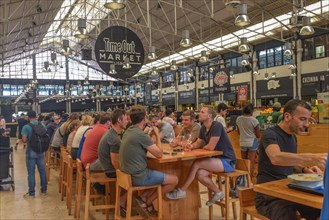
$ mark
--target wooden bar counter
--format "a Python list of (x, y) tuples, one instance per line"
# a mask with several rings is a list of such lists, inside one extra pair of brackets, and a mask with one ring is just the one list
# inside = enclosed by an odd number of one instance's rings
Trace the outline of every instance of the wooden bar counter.
[[(161, 158), (157, 159), (150, 155), (148, 155), (148, 164), (149, 168), (156, 170), (162, 171), (167, 173), (176, 175), (179, 179), (178, 187), (182, 185), (183, 182), (187, 176), (194, 160), (199, 158), (210, 157), (223, 154), (222, 152), (216, 151), (209, 151), (201, 149), (197, 149), (190, 152), (177, 152), (177, 155), (171, 155), (173, 149), (167, 144), (162, 144), (163, 146), (164, 152), (168, 152), (170, 154), (165, 155)], [(163, 200), (163, 219), (187, 219), (191, 220), (195, 219), (199, 219), (199, 211), (200, 197), (199, 192), (198, 181), (194, 180), (187, 190), (187, 194), (186, 198), (177, 200), (168, 200), (164, 195)]]

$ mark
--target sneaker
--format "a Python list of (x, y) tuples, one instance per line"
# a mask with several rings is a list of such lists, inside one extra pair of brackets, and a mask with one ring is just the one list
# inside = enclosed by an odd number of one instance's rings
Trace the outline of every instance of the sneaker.
[(35, 196), (34, 195), (30, 195), (27, 191), (27, 193), (23, 195), (23, 198), (27, 199), (31, 198), (35, 198)]
[(206, 203), (207, 206), (211, 206), (216, 202), (222, 200), (224, 197), (224, 193), (222, 192), (218, 192), (220, 193), (214, 193), (213, 197), (208, 201)]
[(184, 191), (179, 188), (175, 189), (172, 192), (166, 193), (166, 197), (169, 199), (175, 200), (185, 198), (186, 196), (186, 191)]
[(42, 196), (46, 196), (47, 194), (47, 192), (41, 192), (40, 195)]

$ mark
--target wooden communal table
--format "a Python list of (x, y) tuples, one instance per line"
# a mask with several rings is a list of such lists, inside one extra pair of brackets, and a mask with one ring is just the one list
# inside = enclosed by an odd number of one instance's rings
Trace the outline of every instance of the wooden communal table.
[[(163, 158), (157, 159), (151, 155), (147, 155), (149, 156), (148, 163), (149, 168), (178, 176), (179, 180), (178, 187), (182, 185), (189, 172), (190, 168), (192, 164), (195, 159), (215, 156), (223, 154), (219, 151), (209, 151), (201, 149), (197, 149), (189, 152), (180, 153), (182, 152), (177, 152), (177, 155), (171, 155), (173, 149), (167, 144), (162, 144), (164, 152), (169, 152), (169, 155), (163, 155)], [(198, 181), (194, 180), (187, 190), (187, 194), (186, 198), (178, 200), (168, 200), (164, 195), (163, 202), (163, 219), (167, 220), (170, 219), (187, 219), (191, 220), (195, 219), (199, 219), (199, 213), (200, 197), (199, 192)]]
[(293, 180), (287, 179), (284, 179), (280, 180), (254, 185), (254, 191), (261, 193), (278, 198), (290, 201), (315, 208), (320, 209), (322, 208), (323, 198), (323, 196), (300, 191), (288, 188), (287, 184), (291, 182)]

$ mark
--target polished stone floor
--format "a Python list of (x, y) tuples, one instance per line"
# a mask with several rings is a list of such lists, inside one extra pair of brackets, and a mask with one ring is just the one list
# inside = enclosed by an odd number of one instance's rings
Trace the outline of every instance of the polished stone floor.
[[(41, 196), (37, 189), (40, 187), (39, 180), (39, 175), (36, 171), (36, 194), (35, 198), (24, 199), (23, 196), (27, 191), (27, 174), (25, 162), (25, 151), (22, 146), (19, 146), (17, 150), (13, 152), (14, 158), (14, 171), (15, 191), (0, 191), (0, 220), (11, 219), (19, 220), (22, 219), (74, 219), (73, 215), (68, 215), (65, 201), (61, 201), (60, 195), (58, 191), (58, 181), (59, 175), (58, 171), (51, 170), (51, 176), (48, 185), (48, 192), (47, 196)], [(208, 207), (204, 205), (207, 199), (206, 194), (201, 195), (202, 202), (202, 206), (200, 209), (200, 219), (208, 219)], [(88, 219), (105, 219), (105, 215), (100, 212), (91, 212)], [(221, 216), (219, 207), (215, 206), (214, 211), (214, 219), (225, 219)], [(17, 139), (11, 139), (12, 147)], [(82, 201), (81, 215), (83, 218), (83, 203)], [(206, 190), (203, 186), (200, 190)], [(113, 218), (113, 212), (109, 215)], [(230, 212), (231, 219), (233, 219), (232, 214)]]

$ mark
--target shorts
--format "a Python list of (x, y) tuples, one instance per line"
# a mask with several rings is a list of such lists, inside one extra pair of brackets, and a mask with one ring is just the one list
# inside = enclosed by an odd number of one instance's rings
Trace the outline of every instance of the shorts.
[(240, 149), (242, 151), (257, 151), (258, 147), (258, 140), (259, 139), (255, 138), (252, 146), (247, 147), (245, 146), (241, 146)]
[(218, 158), (220, 159), (222, 163), (224, 168), (224, 172), (227, 173), (233, 172), (234, 171), (234, 167), (232, 167), (228, 161), (223, 158)]
[(147, 176), (141, 179), (137, 179), (137, 180), (133, 178), (133, 185), (136, 186), (147, 186), (154, 185), (163, 184), (163, 183), (165, 179), (165, 173), (159, 171), (147, 169), (146, 172), (147, 172)]

